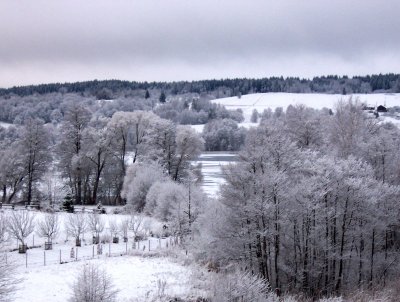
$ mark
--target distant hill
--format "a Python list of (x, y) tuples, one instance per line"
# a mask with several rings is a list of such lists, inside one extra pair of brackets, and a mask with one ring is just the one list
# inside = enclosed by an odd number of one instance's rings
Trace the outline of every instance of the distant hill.
[(240, 78), (230, 79), (192, 81), (166, 82), (135, 82), (116, 80), (98, 80), (70, 83), (54, 83), (7, 88), (0, 89), (0, 96), (16, 95), (20, 96), (24, 96), (36, 94), (45, 94), (58, 92), (67, 93), (75, 93), (94, 96), (100, 99), (111, 99), (119, 96), (122, 92), (126, 92), (138, 90), (162, 90), (168, 95), (174, 95), (188, 93), (212, 93), (218, 97), (238, 96), (253, 93), (279, 92), (300, 93), (316, 93), (339, 94), (362, 93), (391, 92), (400, 92), (400, 74), (381, 74), (377, 75), (357, 76), (352, 77), (331, 75), (327, 76), (315, 77), (312, 79), (303, 79), (295, 77), (273, 77), (257, 79)]

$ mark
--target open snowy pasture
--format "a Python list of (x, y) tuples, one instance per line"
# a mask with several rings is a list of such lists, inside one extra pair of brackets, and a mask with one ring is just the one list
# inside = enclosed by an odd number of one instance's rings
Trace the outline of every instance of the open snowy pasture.
[[(330, 94), (320, 94), (314, 93), (310, 94), (282, 93), (259, 93), (257, 94), (250, 94), (241, 96), (241, 98), (235, 97), (231, 97), (212, 100), (213, 103), (217, 103), (222, 105), (229, 109), (234, 110), (239, 109), (243, 110), (243, 114), (245, 119), (243, 125), (248, 127), (255, 124), (250, 123), (250, 118), (253, 111), (255, 109), (260, 113), (269, 108), (273, 110), (278, 107), (281, 107), (285, 110), (290, 105), (302, 104), (315, 109), (329, 108), (333, 109), (335, 103), (341, 99), (348, 99), (350, 95)], [(400, 106), (400, 94), (385, 94), (357, 94), (351, 95), (353, 98), (357, 98), (362, 102), (370, 106), (382, 105), (386, 104), (387, 107)]]
[[(68, 236), (66, 231), (69, 218), (77, 214), (58, 213), (60, 230), (53, 242), (53, 250), (44, 250), (45, 238), (39, 238), (37, 231), (39, 222), (47, 215), (43, 212), (29, 211), (30, 215), (34, 216), (35, 231), (27, 237), (25, 242), (29, 248), (25, 254), (19, 254), (17, 249), (18, 243), (12, 237), (2, 251), (6, 256), (7, 262), (16, 267), (16, 278), (20, 280), (14, 301), (25, 301), (28, 296), (30, 301), (66, 301), (71, 294), (71, 287), (78, 273), (82, 271), (84, 265), (91, 263), (95, 266), (106, 270), (119, 292), (118, 301), (145, 301), (146, 297), (151, 296), (158, 292), (160, 283), (165, 282), (165, 295), (184, 297), (201, 295), (201, 291), (191, 288), (199, 283), (192, 280), (192, 272), (203, 271), (198, 267), (183, 265), (186, 255), (177, 247), (178, 239), (173, 237), (155, 237), (162, 234), (162, 223), (147, 217), (143, 218), (139, 231), (144, 237), (136, 243), (133, 239), (134, 235), (130, 229), (128, 236), (128, 242), (124, 242), (120, 233), (118, 243), (112, 243), (111, 238), (110, 227), (114, 221), (117, 224), (127, 219), (131, 219), (131, 215), (109, 214), (98, 215), (104, 225), (104, 229), (100, 234), (100, 239), (105, 241), (99, 244), (93, 244), (92, 240), (93, 232), (88, 228), (82, 237), (82, 244), (79, 248), (75, 246), (75, 238)], [(12, 215), (12, 210), (3, 210), (3, 214), (8, 216)], [(92, 209), (85, 209), (86, 221), (92, 213), (88, 213)], [(17, 209), (15, 211), (27, 211), (24, 209)]]
[(193, 288), (192, 275), (195, 270), (200, 270), (191, 266), (184, 266), (168, 258), (129, 256), (123, 256), (121, 257), (109, 257), (85, 261), (72, 262), (60, 265), (50, 265), (43, 267), (30, 267), (26, 268), (20, 266), (17, 270), (17, 277), (23, 279), (18, 285), (18, 290), (15, 297), (16, 302), (28, 300), (32, 302), (51, 301), (58, 302), (67, 301), (71, 294), (71, 287), (78, 273), (82, 270), (84, 265), (91, 263), (104, 269), (110, 276), (117, 290), (119, 290), (118, 297), (118, 301), (145, 301), (147, 296), (155, 295), (158, 290), (157, 282), (166, 281), (165, 295), (184, 297), (201, 295), (202, 292)]

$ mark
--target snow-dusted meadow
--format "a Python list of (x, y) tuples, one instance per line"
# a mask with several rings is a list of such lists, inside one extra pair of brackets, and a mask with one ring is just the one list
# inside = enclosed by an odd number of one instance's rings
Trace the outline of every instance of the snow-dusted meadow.
[(186, 266), (170, 258), (162, 257), (144, 257), (139, 255), (129, 256), (110, 257), (105, 257), (98, 259), (74, 262), (60, 265), (34, 266), (25, 268), (21, 265), (18, 269), (18, 277), (22, 277), (22, 281), (18, 286), (19, 289), (15, 297), (15, 302), (24, 301), (29, 297), (29, 301), (34, 302), (50, 301), (59, 302), (66, 301), (71, 294), (71, 286), (84, 265), (91, 263), (97, 266), (104, 268), (111, 277), (118, 292), (118, 301), (145, 301), (146, 297), (156, 293), (158, 289), (157, 284), (158, 280), (166, 281), (166, 295), (185, 297), (192, 295), (201, 295), (202, 291), (192, 288), (193, 275), (195, 270), (202, 270), (198, 267)]
[[(205, 275), (204, 268), (193, 265), (184, 265), (185, 253), (172, 246), (174, 240), (171, 236), (163, 238), (163, 225), (159, 221), (149, 218), (144, 219), (142, 228), (148, 238), (137, 243), (133, 246), (133, 234), (131, 234), (128, 242), (124, 243), (120, 235), (120, 243), (108, 243), (102, 244), (102, 254), (98, 255), (98, 246), (92, 244), (92, 233), (88, 230), (83, 237), (82, 247), (76, 248), (74, 238), (66, 236), (65, 222), (69, 214), (60, 212), (61, 228), (59, 234), (54, 241), (53, 251), (44, 251), (45, 238), (39, 238), (36, 232), (31, 234), (27, 239), (28, 246), (33, 247), (25, 254), (18, 254), (16, 240), (11, 240), (5, 250), (8, 261), (15, 263), (17, 267), (17, 277), (21, 279), (15, 301), (25, 301), (28, 296), (30, 301), (66, 301), (71, 293), (70, 287), (83, 265), (90, 263), (104, 267), (111, 276), (119, 292), (119, 300), (124, 301), (144, 301), (149, 294), (157, 291), (157, 282), (164, 279), (167, 284), (167, 294), (183, 297), (192, 296), (201, 296), (204, 292), (200, 289), (195, 289), (192, 280), (197, 278), (193, 271), (199, 271)], [(255, 108), (260, 114), (264, 109), (281, 107), (285, 109), (290, 105), (302, 104), (316, 109), (327, 108), (333, 108), (335, 103), (340, 99), (350, 97), (341, 95), (273, 93), (256, 94), (213, 100), (213, 102), (222, 104), (228, 109), (242, 109), (245, 119), (241, 126), (249, 127), (258, 125), (250, 122), (250, 116)], [(203, 182), (202, 187), (210, 197), (217, 197), (220, 186), (224, 181), (222, 166), (236, 162), (236, 153), (220, 152), (203, 152), (193, 164), (202, 163)], [(371, 94), (352, 96), (372, 106), (385, 104), (389, 107), (400, 106), (400, 94)], [(130, 216), (121, 214), (112, 214), (113, 208), (109, 208), (107, 215), (101, 215), (106, 225), (103, 236), (109, 236), (109, 221), (120, 222)], [(394, 117), (381, 116), (382, 121), (389, 121), (400, 125), (400, 121)], [(33, 212), (36, 220), (42, 219), (45, 213)], [(204, 125), (194, 125), (196, 131), (201, 132)], [(179, 259), (168, 255), (175, 255), (180, 253)], [(207, 288), (204, 281), (202, 289)], [(72, 248), (74, 252), (73, 258), (71, 254)]]
[(333, 109), (336, 102), (341, 99), (345, 100), (351, 97), (354, 99), (359, 99), (360, 102), (365, 103), (370, 106), (386, 105), (387, 107), (400, 106), (400, 94), (355, 94), (351, 95), (329, 94), (320, 94), (314, 93), (310, 94), (282, 93), (260, 93), (258, 94), (250, 94), (239, 97), (231, 97), (212, 100), (213, 103), (217, 103), (223, 105), (228, 109), (234, 110), (241, 109), (245, 119), (242, 125), (248, 127), (255, 124), (250, 123), (250, 118), (253, 111), (255, 109), (260, 113), (269, 108), (274, 111), (276, 107), (281, 107), (285, 110), (290, 105), (302, 104), (308, 107), (316, 109), (329, 108)]
[[(18, 284), (18, 290), (15, 297), (15, 301), (25, 301), (28, 296), (31, 302), (48, 301), (66, 301), (71, 294), (71, 287), (77, 275), (87, 263), (91, 263), (105, 269), (110, 275), (116, 287), (119, 291), (118, 301), (144, 301), (146, 297), (157, 292), (157, 282), (166, 281), (166, 295), (184, 297), (202, 294), (200, 290), (192, 288), (195, 283), (191, 277), (194, 272), (202, 272), (203, 269), (192, 264), (188, 266), (183, 264), (185, 258), (184, 251), (180, 251), (176, 246), (178, 240), (172, 236), (163, 237), (163, 224), (149, 217), (144, 218), (139, 229), (147, 238), (134, 243), (132, 231), (128, 235), (128, 242), (123, 242), (122, 235), (119, 233), (119, 243), (113, 243), (108, 241), (111, 236), (109, 228), (109, 221), (120, 223), (131, 216), (122, 214), (112, 214), (112, 208), (107, 209), (111, 212), (100, 216), (105, 224), (105, 228), (99, 239), (105, 238), (107, 242), (100, 244), (103, 253), (98, 254), (99, 246), (92, 243), (92, 233), (89, 229), (84, 234), (81, 247), (75, 247), (75, 239), (65, 233), (68, 216), (75, 214), (58, 213), (60, 222), (60, 230), (57, 237), (53, 241), (53, 249), (44, 251), (45, 238), (40, 238), (35, 230), (25, 241), (29, 248), (26, 254), (19, 254), (17, 249), (18, 245), (15, 239), (11, 239), (1, 252), (6, 254), (8, 262), (13, 263), (16, 267), (16, 277), (21, 280)], [(35, 218), (35, 224), (44, 218), (45, 213), (30, 211)], [(10, 215), (12, 210), (3, 209), (3, 214)], [(92, 215), (90, 207), (85, 215)], [(26, 211), (17, 207), (16, 211)], [(176, 254), (182, 254), (182, 257), (177, 258)]]

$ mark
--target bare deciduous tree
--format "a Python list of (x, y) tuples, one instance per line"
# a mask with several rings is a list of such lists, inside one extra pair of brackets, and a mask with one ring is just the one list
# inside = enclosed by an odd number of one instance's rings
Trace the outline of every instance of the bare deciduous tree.
[(128, 239), (128, 234), (130, 223), (130, 219), (128, 218), (126, 218), (122, 220), (119, 225), (119, 229), (125, 241), (129, 240)]
[(37, 227), (37, 232), (40, 237), (44, 237), (47, 238), (48, 243), (51, 243), (52, 241), (57, 235), (59, 231), (59, 216), (56, 214), (46, 214), (44, 218), (40, 221), (38, 222)]
[(77, 213), (79, 214), (73, 214), (69, 215), (66, 224), (66, 230), (68, 235), (72, 236), (76, 239), (76, 243), (80, 245), (80, 238), (87, 229), (87, 223), (86, 219), (85, 214)]
[(139, 215), (132, 215), (129, 224), (129, 228), (133, 233), (135, 240), (136, 240), (139, 235), (143, 221), (143, 216)]
[(90, 230), (96, 238), (99, 238), (100, 234), (104, 231), (105, 224), (103, 219), (101, 218), (99, 214), (93, 214), (88, 216), (88, 226)]
[(92, 264), (85, 264), (83, 269), (81, 273), (79, 274), (72, 287), (73, 292), (69, 302), (111, 302), (116, 301), (118, 290), (116, 290), (111, 278), (109, 274), (103, 269), (97, 267)]
[(117, 223), (114, 219), (110, 219), (108, 222), (110, 232), (112, 237), (117, 237), (119, 232), (118, 224)]
[(34, 230), (34, 217), (31, 213), (26, 210), (20, 211), (13, 211), (9, 217), (8, 222), (8, 231), (11, 236), (21, 242), (22, 245), (24, 245), (25, 240)]

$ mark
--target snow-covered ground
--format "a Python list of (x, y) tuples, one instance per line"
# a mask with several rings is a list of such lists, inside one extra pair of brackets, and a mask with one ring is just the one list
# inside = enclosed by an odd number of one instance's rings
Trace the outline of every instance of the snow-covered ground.
[(13, 124), (2, 122), (0, 122), (0, 127), (7, 128), (13, 125)]
[(166, 281), (166, 294), (171, 296), (186, 297), (190, 295), (197, 296), (202, 296), (202, 291), (193, 288), (193, 271), (201, 269), (197, 267), (185, 266), (168, 258), (160, 257), (121, 256), (123, 257), (112, 257), (64, 264), (32, 267), (25, 268), (20, 266), (17, 270), (18, 276), (22, 278), (22, 282), (17, 285), (19, 289), (15, 297), (15, 302), (20, 302), (29, 300), (31, 302), (40, 302), (45, 301), (62, 302), (67, 301), (71, 294), (71, 286), (84, 265), (90, 262), (97, 266), (104, 268), (111, 277), (115, 286), (119, 290), (118, 297), (118, 301), (132, 301), (133, 297), (137, 301), (145, 301), (146, 295), (157, 293), (157, 280)]
[[(196, 284), (191, 278), (193, 271), (204, 273), (202, 268), (182, 265), (185, 258), (184, 252), (176, 248), (177, 239), (173, 237), (164, 237), (160, 238), (149, 236), (152, 232), (154, 235), (162, 233), (162, 224), (152, 218), (143, 218), (141, 230), (150, 237), (133, 244), (133, 234), (129, 232), (129, 239), (127, 243), (123, 242), (121, 234), (119, 243), (101, 243), (102, 253), (98, 254), (98, 245), (92, 244), (92, 233), (88, 230), (84, 235), (81, 247), (75, 247), (75, 239), (66, 235), (65, 228), (70, 213), (59, 213), (60, 227), (60, 232), (53, 242), (53, 249), (45, 251), (43, 246), (45, 239), (39, 237), (37, 233), (33, 233), (26, 239), (26, 243), (30, 248), (26, 254), (19, 254), (16, 249), (18, 244), (13, 238), (2, 252), (6, 254), (7, 261), (16, 265), (16, 277), (22, 279), (19, 283), (15, 301), (26, 301), (28, 296), (30, 302), (49, 301), (66, 301), (71, 293), (71, 285), (84, 264), (89, 262), (104, 267), (111, 276), (116, 286), (120, 291), (118, 301), (127, 301), (133, 298), (143, 302), (146, 294), (157, 291), (157, 280), (163, 280), (167, 282), (167, 294), (185, 297), (189, 295), (203, 295), (200, 291), (193, 288)], [(100, 237), (109, 235), (109, 222), (114, 221), (119, 223), (129, 215), (115, 214), (110, 213), (100, 216), (105, 223), (105, 228)], [(45, 214), (41, 212), (30, 211), (37, 222), (43, 218)], [(165, 257), (170, 254), (174, 255), (182, 253), (181, 260), (173, 257)], [(10, 215), (12, 210), (3, 209), (4, 215)], [(15, 211), (24, 211), (20, 208)]]
[(255, 108), (260, 114), (265, 109), (271, 108), (273, 110), (278, 107), (283, 107), (284, 110), (290, 105), (302, 104), (310, 108), (321, 109), (325, 107), (333, 109), (336, 102), (341, 99), (348, 99), (351, 95), (354, 99), (358, 98), (362, 102), (370, 106), (385, 105), (385, 103), (387, 107), (400, 106), (400, 94), (356, 94), (350, 95), (328, 94), (307, 94), (285, 93), (260, 93), (258, 94), (241, 95), (241, 98), (235, 97), (224, 98), (212, 100), (211, 102), (220, 104), (231, 110), (242, 109), (245, 118), (244, 123), (250, 123), (250, 118), (253, 111)]

